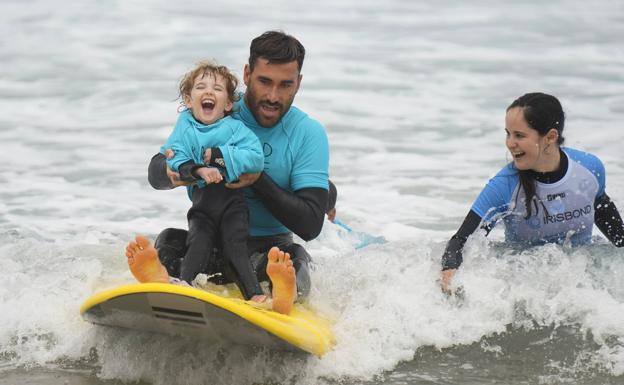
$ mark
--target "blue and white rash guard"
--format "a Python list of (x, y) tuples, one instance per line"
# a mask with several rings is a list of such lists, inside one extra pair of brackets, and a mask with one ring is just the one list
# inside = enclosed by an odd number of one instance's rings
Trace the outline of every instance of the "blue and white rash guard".
[(520, 182), (518, 171), (511, 162), (494, 176), (480, 193), (461, 227), (448, 243), (442, 259), (444, 269), (456, 268), (463, 262), (462, 250), (467, 238), (481, 225), (488, 231), (500, 220), (505, 224), (505, 240), (510, 243), (533, 245), (548, 243), (562, 243), (567, 240), (574, 246), (590, 243), (594, 223), (615, 246), (624, 246), (624, 226), (618, 210), (605, 192), (605, 170), (601, 161), (593, 154), (569, 148), (562, 148), (559, 170), (539, 175), (535, 174), (535, 194), (531, 202), (531, 215), (527, 217), (526, 196)]
[(517, 169), (510, 163), (491, 179), (476, 199), (471, 209), (489, 224), (501, 218), (505, 225), (505, 235), (507, 242), (516, 243), (539, 244), (563, 241), (568, 238), (573, 245), (590, 243), (594, 219), (594, 201), (605, 192), (605, 171), (602, 162), (592, 154), (568, 148), (561, 148), (569, 160), (567, 172), (556, 183), (543, 183), (535, 180), (536, 191), (531, 203), (532, 211), (531, 216), (527, 218), (525, 191), (521, 186)]

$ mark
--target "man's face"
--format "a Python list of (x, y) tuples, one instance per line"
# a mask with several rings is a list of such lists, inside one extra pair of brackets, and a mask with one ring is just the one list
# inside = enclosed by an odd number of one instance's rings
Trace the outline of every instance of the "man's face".
[(245, 95), (245, 100), (257, 122), (264, 127), (271, 127), (277, 124), (279, 121), (289, 109), (299, 88), (302, 76), (299, 72), (297, 61), (285, 63), (273, 63), (269, 64), (267, 59), (260, 58), (256, 60), (253, 71), (250, 71), (249, 64), (244, 67), (244, 82), (247, 87)]

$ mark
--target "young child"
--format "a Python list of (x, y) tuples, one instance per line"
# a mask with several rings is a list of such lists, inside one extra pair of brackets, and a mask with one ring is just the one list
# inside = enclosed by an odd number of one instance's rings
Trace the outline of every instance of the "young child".
[[(254, 272), (247, 252), (248, 222), (248, 210), (242, 189), (227, 189), (222, 182), (224, 178), (228, 182), (236, 181), (242, 173), (257, 173), (263, 170), (264, 157), (259, 139), (243, 123), (230, 117), (236, 98), (237, 79), (227, 68), (208, 61), (202, 61), (180, 81), (179, 91), (184, 109), (180, 115), (173, 131), (162, 150), (171, 149), (174, 155), (166, 161), (169, 167), (180, 174), (180, 179), (197, 182), (187, 187), (192, 206), (187, 215), (189, 229), (187, 239), (188, 248), (184, 258), (169, 263), (165, 262), (166, 268), (159, 263), (147, 264), (135, 260), (136, 248), (143, 250), (143, 245), (151, 246), (148, 241), (140, 237), (125, 250), (131, 271), (140, 282), (169, 282), (169, 276), (179, 277), (181, 281), (190, 284), (199, 273), (214, 273), (220, 263), (233, 272), (232, 277), (246, 299), (262, 302), (266, 299)], [(219, 244), (224, 261), (217, 260), (212, 250)]]

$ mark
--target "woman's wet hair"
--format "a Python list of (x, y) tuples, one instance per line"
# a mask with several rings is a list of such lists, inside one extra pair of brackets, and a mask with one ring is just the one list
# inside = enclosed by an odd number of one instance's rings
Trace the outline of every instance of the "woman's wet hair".
[[(552, 129), (558, 130), (558, 138), (557, 142), (560, 146), (564, 141), (563, 132), (565, 121), (565, 115), (560, 102), (556, 97), (545, 93), (536, 92), (525, 94), (515, 100), (507, 107), (507, 111), (513, 108), (522, 108), (523, 116), (529, 127), (537, 131), (540, 136), (544, 136)], [(532, 215), (531, 204), (535, 195), (535, 181), (531, 170), (518, 170), (520, 182), (525, 192), (527, 219)]]
[(562, 144), (564, 140), (562, 135), (565, 122), (565, 115), (562, 107), (558, 99), (554, 96), (543, 93), (527, 93), (518, 98), (511, 103), (507, 110), (518, 107), (522, 108), (524, 117), (529, 126), (538, 132), (542, 136), (546, 135), (551, 129), (556, 129), (559, 135), (558, 144)]

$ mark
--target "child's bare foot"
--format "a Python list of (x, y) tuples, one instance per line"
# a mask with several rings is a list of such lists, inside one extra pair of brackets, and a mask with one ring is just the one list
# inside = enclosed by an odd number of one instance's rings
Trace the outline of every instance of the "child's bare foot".
[(259, 303), (263, 303), (267, 300), (267, 296), (265, 295), (255, 295), (251, 297), (250, 300), (251, 301)]
[(157, 250), (151, 244), (148, 239), (142, 236), (138, 235), (135, 240), (130, 242), (126, 248), (126, 253), (128, 265), (132, 273), (137, 280), (142, 283), (149, 282), (160, 282), (169, 283), (169, 276), (165, 267), (159, 261)]
[(296, 294), (296, 281), (295, 270), (289, 254), (282, 251), (274, 247), (269, 250), (268, 256), (267, 273), (272, 283), (272, 309), (277, 312), (284, 314), (289, 314), (292, 310)]

